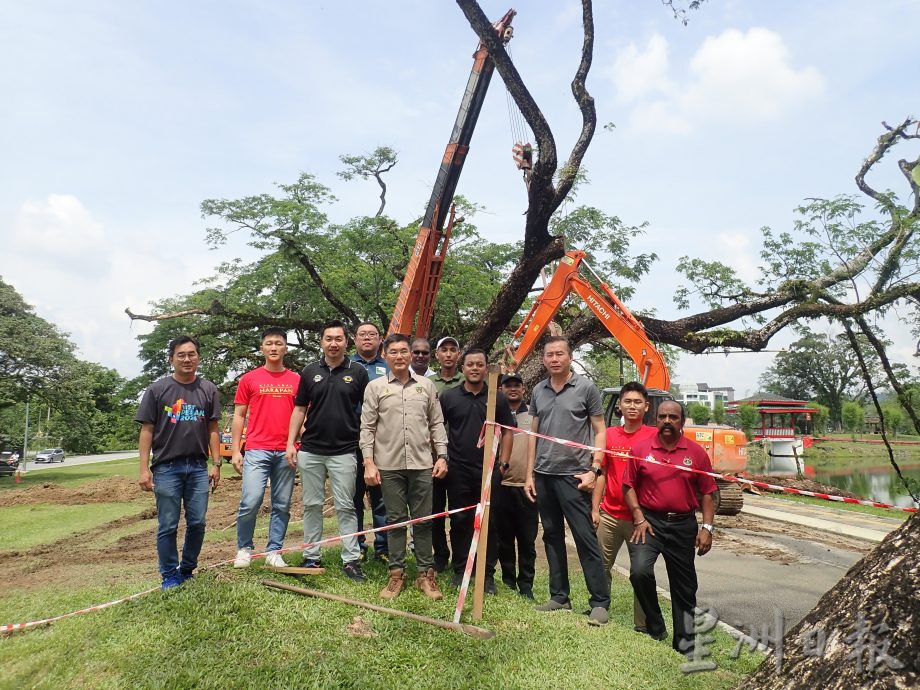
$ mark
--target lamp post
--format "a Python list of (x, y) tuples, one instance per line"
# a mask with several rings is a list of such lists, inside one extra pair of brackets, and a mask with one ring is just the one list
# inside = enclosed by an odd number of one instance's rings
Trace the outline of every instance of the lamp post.
[(23, 472), (27, 472), (27, 459), (28, 445), (29, 423), (30, 399), (29, 395), (26, 402), (25, 428), (24, 432), (23, 449), (22, 461), (23, 467)]

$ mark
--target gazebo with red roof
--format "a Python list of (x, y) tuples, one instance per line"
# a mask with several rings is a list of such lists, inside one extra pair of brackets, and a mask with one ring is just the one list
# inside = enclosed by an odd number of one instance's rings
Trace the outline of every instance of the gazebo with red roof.
[[(761, 417), (760, 429), (754, 428), (754, 439), (782, 439), (787, 440), (797, 438), (795, 428), (795, 415), (806, 415), (806, 421), (811, 421), (811, 414), (819, 412), (808, 401), (796, 400), (770, 393), (759, 393), (741, 400), (731, 401), (726, 404), (726, 413), (737, 413), (740, 406), (746, 404), (755, 406)], [(811, 437), (806, 437), (806, 448), (810, 443)]]

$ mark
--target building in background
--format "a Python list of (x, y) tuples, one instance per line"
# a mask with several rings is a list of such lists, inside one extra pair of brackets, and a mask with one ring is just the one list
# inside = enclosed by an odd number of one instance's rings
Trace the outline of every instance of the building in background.
[(734, 399), (735, 391), (733, 387), (726, 386), (712, 387), (705, 383), (690, 383), (686, 384), (679, 384), (678, 391), (674, 396), (676, 400), (686, 405), (693, 402), (702, 403), (712, 410), (715, 405), (716, 401), (721, 401), (725, 405), (730, 401)]

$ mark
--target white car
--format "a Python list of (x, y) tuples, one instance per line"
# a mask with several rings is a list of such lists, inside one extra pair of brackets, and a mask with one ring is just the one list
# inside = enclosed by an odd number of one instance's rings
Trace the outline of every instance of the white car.
[(63, 462), (65, 458), (64, 450), (60, 448), (48, 448), (50, 449), (45, 449), (36, 454), (35, 461), (36, 463), (59, 462)]

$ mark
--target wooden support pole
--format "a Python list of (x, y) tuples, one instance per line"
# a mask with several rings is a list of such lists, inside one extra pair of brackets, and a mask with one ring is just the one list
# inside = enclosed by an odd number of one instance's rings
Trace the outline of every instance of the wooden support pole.
[[(481, 620), (482, 616), (484, 600), (484, 586), (486, 567), (490, 506), (491, 499), (484, 505), (481, 518), (480, 533), (477, 549), (475, 572), (476, 576), (473, 595), (472, 620)], [(489, 423), (486, 427), (483, 449), (483, 458), (481, 488), (481, 496), (487, 491), (487, 485), (491, 482), (494, 469), (492, 457), (495, 427)], [(489, 365), (486, 422), (494, 422), (500, 369), (499, 365)]]
[(358, 600), (352, 599), (315, 590), (303, 588), (279, 582), (268, 580), (262, 580), (261, 584), (268, 587), (284, 590), (303, 595), (324, 599), (331, 601), (360, 607), (382, 613), (436, 626), (442, 628), (463, 633), (481, 639), (489, 639), (495, 636), (494, 632), (474, 625), (454, 623), (412, 613), (389, 608)]

